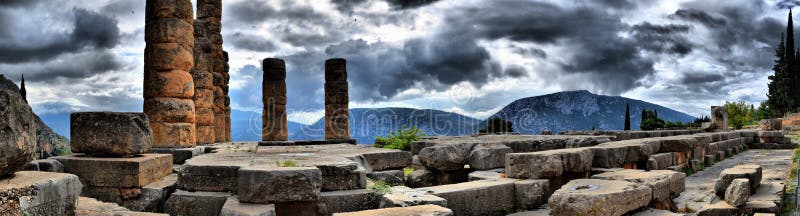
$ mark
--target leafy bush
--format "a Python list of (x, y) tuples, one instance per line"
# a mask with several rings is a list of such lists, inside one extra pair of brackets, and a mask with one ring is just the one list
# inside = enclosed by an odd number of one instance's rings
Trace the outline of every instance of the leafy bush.
[(404, 125), (399, 131), (393, 132), (389, 135), (385, 137), (376, 137), (376, 141), (373, 147), (392, 149), (397, 149), (407, 151), (411, 151), (411, 143), (417, 140), (421, 137), (427, 135), (416, 127), (406, 128)]
[(485, 128), (480, 130), (479, 133), (487, 133), (492, 134), (505, 133), (509, 133), (513, 132), (513, 123), (496, 117), (494, 117), (487, 120)]

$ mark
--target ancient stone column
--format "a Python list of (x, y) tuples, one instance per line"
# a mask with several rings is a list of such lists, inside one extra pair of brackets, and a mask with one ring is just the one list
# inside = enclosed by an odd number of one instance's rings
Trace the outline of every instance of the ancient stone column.
[(196, 114), (194, 101), (195, 89), (193, 78), (189, 72), (194, 67), (194, 58), (193, 53), (194, 45), (193, 8), (190, 0), (146, 0), (146, 16), (145, 39), (146, 43), (145, 54), (144, 77), (144, 111), (148, 116), (153, 133), (153, 147), (192, 147), (196, 146), (195, 129), (195, 118)]
[(225, 64), (224, 63), (223, 78), (224, 78), (222, 88), (224, 96), (223, 113), (224, 111), (224, 123), (225, 127), (224, 134), (225, 135), (224, 140), (228, 142), (232, 141), (231, 136), (231, 120), (230, 116), (231, 110), (230, 105), (229, 86), (230, 78), (229, 69), (230, 71), (229, 62), (229, 57), (228, 52), (224, 51), (223, 57)]
[(209, 35), (211, 34), (208, 22), (201, 20), (195, 20), (194, 26), (195, 38), (194, 55), (195, 65), (191, 72), (195, 85), (195, 94), (194, 98), (196, 113), (196, 142), (199, 144), (209, 144), (215, 142), (215, 117), (213, 109), (215, 100), (212, 70), (211, 63), (211, 56), (212, 44)]
[(287, 101), (286, 94), (286, 71), (285, 62), (281, 59), (271, 58), (263, 59), (262, 70), (263, 70), (262, 93), (263, 110), (262, 117), (262, 141), (288, 141), (288, 125), (286, 111), (286, 105)]
[(227, 141), (225, 138), (227, 134), (227, 128), (225, 112), (225, 94), (222, 88), (225, 83), (224, 73), (226, 63), (224, 59), (224, 52), (222, 46), (223, 42), (221, 32), (221, 27), (222, 5), (221, 0), (197, 0), (197, 6), (198, 14), (197, 19), (206, 22), (209, 28), (209, 32), (208, 37), (211, 43), (209, 51), (209, 58), (213, 83), (213, 89), (214, 100), (212, 110), (214, 114), (214, 142), (221, 142)]
[(350, 139), (349, 130), (349, 111), (348, 104), (349, 100), (346, 64), (346, 59), (337, 58), (335, 59), (330, 59), (325, 62), (325, 82), (324, 86), (325, 96), (325, 140), (339, 140)]

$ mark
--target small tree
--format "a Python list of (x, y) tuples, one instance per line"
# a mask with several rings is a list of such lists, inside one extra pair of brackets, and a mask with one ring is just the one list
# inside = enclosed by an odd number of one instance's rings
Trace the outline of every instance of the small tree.
[(387, 137), (376, 137), (376, 141), (373, 147), (392, 149), (397, 149), (401, 150), (410, 151), (411, 149), (411, 143), (417, 140), (421, 137), (427, 135), (416, 127), (407, 128), (404, 124), (401, 129), (395, 132), (390, 133)]
[(488, 133), (492, 134), (505, 133), (509, 133), (513, 132), (513, 123), (499, 118), (497, 117), (493, 117), (489, 119), (488, 119), (486, 123), (486, 125), (484, 129), (479, 130), (479, 133)]
[(631, 130), (630, 113), (630, 108), (629, 104), (626, 103), (626, 108), (624, 122), (624, 130)]
[(663, 128), (665, 124), (664, 120), (661, 119), (657, 117), (657, 112), (653, 110), (643, 110), (643, 118), (640, 125), (641, 130), (654, 130), (658, 128)]

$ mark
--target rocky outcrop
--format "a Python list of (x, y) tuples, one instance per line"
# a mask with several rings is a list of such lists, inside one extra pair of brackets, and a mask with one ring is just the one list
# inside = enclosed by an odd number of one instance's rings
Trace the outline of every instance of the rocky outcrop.
[(22, 169), (26, 164), (34, 159), (36, 147), (36, 125), (35, 116), (32, 110), (21, 96), (16, 86), (11, 82), (7, 80), (4, 76), (0, 75), (0, 153), (0, 176), (5, 176), (10, 175), (17, 171)]

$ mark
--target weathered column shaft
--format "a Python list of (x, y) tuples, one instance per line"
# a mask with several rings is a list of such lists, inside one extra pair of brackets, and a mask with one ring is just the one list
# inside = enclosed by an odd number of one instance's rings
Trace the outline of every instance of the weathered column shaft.
[(287, 102), (286, 93), (286, 70), (285, 63), (282, 59), (268, 58), (263, 60), (262, 69), (263, 70), (262, 93), (263, 110), (262, 117), (262, 141), (288, 141), (288, 124), (286, 112), (286, 106)]
[(223, 112), (224, 110), (224, 123), (225, 127), (224, 134), (224, 141), (232, 141), (231, 134), (231, 119), (230, 115), (231, 111), (230, 104), (229, 86), (230, 78), (229, 69), (230, 71), (229, 60), (229, 56), (227, 52), (224, 52), (224, 61), (225, 61), (223, 73), (224, 81), (222, 88), (225, 97), (223, 106), (224, 106)]
[(196, 146), (195, 129), (196, 114), (194, 101), (195, 89), (193, 78), (189, 71), (194, 67), (194, 58), (193, 53), (194, 45), (193, 8), (190, 0), (146, 0), (146, 19), (145, 36), (146, 46), (145, 50), (144, 81), (144, 111), (148, 116), (153, 133), (153, 147), (192, 147)]
[(195, 94), (194, 98), (196, 113), (196, 142), (199, 144), (209, 144), (215, 142), (215, 116), (213, 110), (215, 102), (214, 93), (213, 76), (211, 70), (211, 56), (210, 52), (212, 44), (209, 36), (211, 33), (208, 22), (201, 20), (195, 20), (194, 26), (195, 30), (195, 45), (194, 52), (195, 66), (191, 72), (195, 85)]
[(350, 139), (349, 130), (349, 111), (348, 104), (349, 100), (346, 64), (346, 59), (330, 59), (325, 62), (325, 82), (324, 86), (325, 96), (325, 139)]
[(210, 71), (212, 75), (213, 85), (212, 91), (214, 96), (214, 105), (211, 107), (214, 114), (214, 142), (221, 142), (227, 141), (228, 129), (226, 121), (226, 92), (223, 91), (223, 86), (225, 86), (225, 69), (227, 64), (224, 57), (224, 52), (222, 46), (223, 42), (221, 32), (222, 4), (221, 0), (197, 0), (198, 19), (206, 22), (209, 27), (209, 32), (208, 37), (211, 44), (209, 51), (210, 58), (209, 59), (211, 68)]

